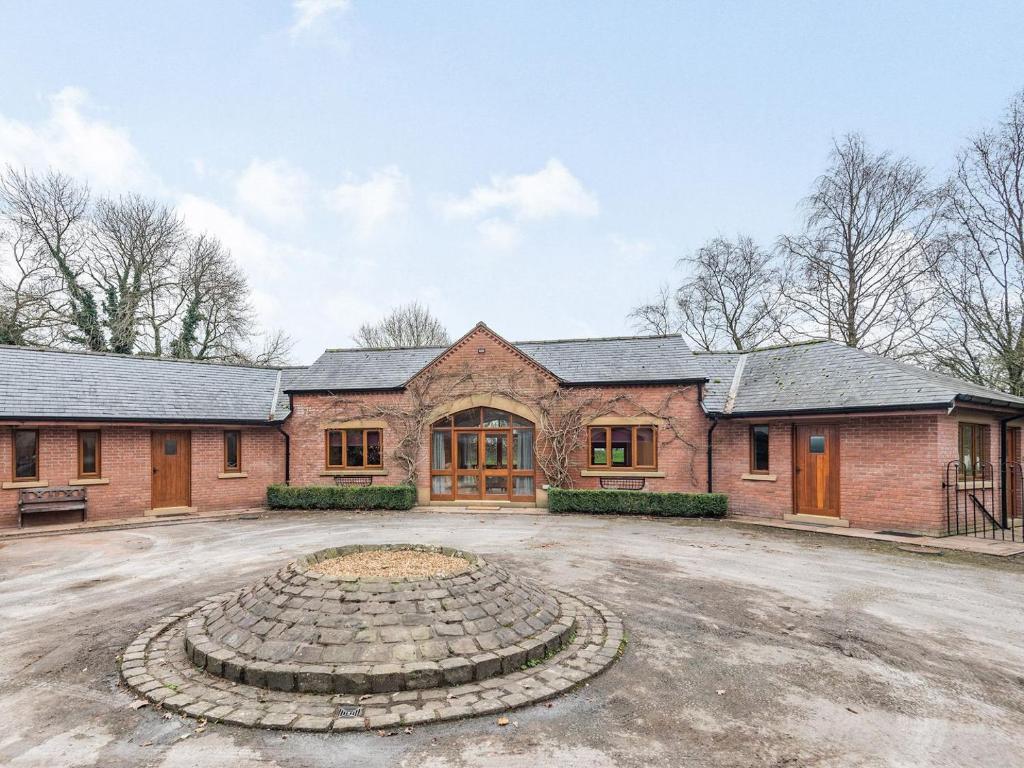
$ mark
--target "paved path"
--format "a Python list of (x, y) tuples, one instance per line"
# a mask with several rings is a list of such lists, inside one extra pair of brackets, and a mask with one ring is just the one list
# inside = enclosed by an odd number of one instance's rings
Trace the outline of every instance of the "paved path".
[[(370, 514), (322, 513), (144, 528), (2, 542), (0, 552), (0, 764), (14, 766), (192, 767), (405, 766), (409, 768), (672, 766), (1021, 766), (1021, 724), (1024, 720), (1024, 565), (1019, 558), (984, 558), (959, 552), (927, 557), (898, 551), (894, 545), (714, 522), (415, 512)], [(553, 585), (600, 600), (623, 619), (629, 642), (624, 658), (588, 686), (550, 703), (513, 712), (509, 726), (497, 726), (496, 716), (404, 729), (389, 737), (372, 733), (288, 734), (212, 724), (196, 733), (194, 720), (131, 706), (135, 699), (118, 684), (115, 657), (146, 627), (175, 610), (252, 581), (305, 552), (354, 542), (437, 543), (467, 549)]]

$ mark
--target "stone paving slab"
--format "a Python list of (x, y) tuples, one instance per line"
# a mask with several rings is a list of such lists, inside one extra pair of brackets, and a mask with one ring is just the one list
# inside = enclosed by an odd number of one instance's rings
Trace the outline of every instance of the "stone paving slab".
[(185, 653), (185, 626), (196, 613), (234, 593), (219, 596), (166, 617), (139, 635), (121, 656), (120, 671), (123, 682), (142, 697), (161, 708), (213, 722), (281, 730), (336, 732), (418, 725), (497, 713), (537, 703), (567, 692), (600, 673), (616, 660), (624, 648), (623, 622), (599, 602), (565, 593), (550, 591), (563, 613), (575, 616), (574, 632), (566, 645), (516, 667), (500, 665), (509, 659), (499, 660), (501, 675), (454, 685), (378, 693), (276, 691), (232, 680), (199, 669)]

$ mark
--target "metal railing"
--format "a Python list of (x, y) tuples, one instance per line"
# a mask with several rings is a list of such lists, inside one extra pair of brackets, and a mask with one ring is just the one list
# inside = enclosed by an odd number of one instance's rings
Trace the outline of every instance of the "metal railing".
[(994, 468), (991, 462), (979, 461), (969, 468), (957, 460), (947, 463), (943, 485), (945, 492), (947, 534), (952, 535), (972, 535), (976, 537), (1014, 541), (1022, 538), (1021, 520), (1024, 509), (1024, 476), (1020, 463), (1007, 463), (1005, 470), (1005, 479), (1000, 478), (1008, 486), (1004, 503), (994, 475)]

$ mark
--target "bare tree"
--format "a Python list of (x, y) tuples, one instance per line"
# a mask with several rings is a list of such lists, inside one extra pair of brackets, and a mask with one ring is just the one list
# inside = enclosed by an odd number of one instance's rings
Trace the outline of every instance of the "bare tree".
[(34, 258), (45, 260), (45, 265), (60, 282), (62, 307), (54, 307), (68, 321), (62, 333), (66, 340), (93, 350), (105, 350), (106, 342), (97, 305), (86, 277), (89, 199), (89, 189), (63, 173), (50, 171), (42, 175), (35, 175), (9, 167), (0, 175), (0, 203), (7, 221), (27, 238), (27, 246), (32, 249)]
[(246, 338), (252, 323), (252, 311), (248, 301), (248, 287), (246, 277), (230, 258), (230, 254), (217, 239), (208, 235), (201, 235), (191, 239), (187, 247), (187, 257), (181, 268), (179, 287), (181, 295), (185, 297), (178, 334), (170, 346), (172, 357), (196, 359), (230, 359), (239, 345), (239, 340)]
[(944, 308), (938, 328), (928, 337), (925, 349), (930, 363), (955, 375), (1024, 396), (1024, 90), (1013, 97), (1003, 118), (996, 128), (979, 133), (959, 156), (943, 218), (942, 258), (935, 272)]
[(936, 258), (931, 239), (935, 231), (943, 191), (930, 186), (925, 171), (907, 159), (872, 153), (859, 135), (852, 134), (835, 143), (827, 172), (817, 180), (813, 193), (804, 201), (807, 210), (803, 234), (780, 238), (780, 247), (788, 258), (795, 279), (788, 293), (798, 317), (798, 327), (807, 334), (836, 339), (850, 346), (868, 348), (883, 354), (898, 354), (916, 337), (930, 308), (932, 284), (928, 277)]
[(185, 226), (173, 211), (147, 198), (132, 193), (115, 200), (107, 198), (99, 200), (93, 218), (93, 256), (90, 260), (88, 271), (100, 292), (110, 352), (131, 353), (138, 349), (140, 326), (144, 321), (147, 309), (147, 293), (167, 282), (185, 237)]
[(631, 311), (627, 317), (631, 322), (634, 329), (637, 333), (656, 335), (666, 335), (678, 332), (681, 324), (675, 294), (667, 284), (662, 284), (657, 294), (651, 302), (639, 305)]
[(279, 366), (289, 364), (294, 342), (283, 330), (278, 329), (263, 334), (257, 344), (247, 348), (236, 347), (233, 354), (228, 360), (242, 364), (261, 366)]
[(734, 240), (718, 237), (709, 241), (691, 256), (679, 261), (689, 274), (674, 292), (664, 285), (653, 302), (636, 307), (630, 314), (635, 329), (660, 335), (680, 331), (693, 345), (705, 350), (726, 348), (744, 350), (783, 339), (783, 329), (789, 310), (782, 291), (783, 273), (775, 264), (772, 256), (748, 236), (740, 235)]
[(382, 348), (428, 346), (444, 346), (451, 343), (450, 337), (441, 322), (431, 314), (428, 308), (415, 301), (408, 304), (397, 307), (379, 322), (361, 325), (354, 339), (358, 346), (366, 348)]
[(39, 250), (33, 247), (31, 236), (14, 226), (0, 230), (0, 241), (11, 257), (9, 263), (0, 262), (0, 344), (45, 346), (53, 343), (60, 329), (60, 319), (54, 308), (60, 292), (59, 282), (54, 278)]
[(91, 207), (87, 188), (61, 173), (35, 174), (8, 168), (0, 176), (0, 240), (10, 258), (0, 261), (0, 343), (59, 345), (122, 353), (270, 364), (286, 362), (292, 342), (281, 330), (261, 335), (256, 326), (247, 279), (220, 242), (209, 236), (190, 237), (184, 223), (171, 208), (136, 194), (101, 199)]
[(680, 329), (692, 343), (705, 350), (728, 348), (746, 350), (765, 344), (782, 340), (782, 330), (789, 310), (782, 291), (782, 272), (774, 263), (771, 255), (748, 236), (739, 235), (734, 241), (719, 237), (708, 242), (692, 256), (681, 261), (690, 268), (690, 275), (678, 289), (676, 297), (681, 319)]

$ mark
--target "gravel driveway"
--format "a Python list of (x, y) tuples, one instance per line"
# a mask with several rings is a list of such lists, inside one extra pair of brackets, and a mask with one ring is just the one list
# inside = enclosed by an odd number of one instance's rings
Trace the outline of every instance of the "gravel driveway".
[[(1024, 766), (1024, 562), (953, 554), (927, 556), (902, 552), (894, 546), (722, 523), (493, 514), (384, 513), (380, 514), (313, 513), (12, 541), (0, 545), (0, 762), (12, 766), (181, 766), (407, 766), (411, 768), (558, 766), (562, 768), (618, 766)], [(623, 618), (631, 641), (623, 659), (589, 686), (545, 706), (515, 712), (505, 728), (490, 717), (381, 736), (374, 734), (302, 735), (211, 725), (197, 734), (192, 720), (129, 706), (135, 700), (118, 685), (114, 658), (136, 634), (162, 615), (265, 574), (300, 554), (331, 546), (366, 542), (443, 544), (474, 551), (546, 582), (598, 598)]]

